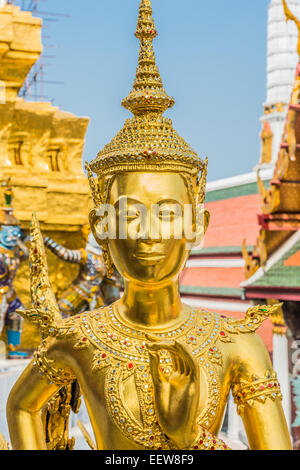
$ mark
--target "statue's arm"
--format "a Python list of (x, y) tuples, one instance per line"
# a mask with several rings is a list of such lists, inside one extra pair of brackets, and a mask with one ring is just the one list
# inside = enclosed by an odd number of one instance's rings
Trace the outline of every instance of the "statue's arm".
[(41, 344), (35, 353), (34, 358), (24, 371), (12, 389), (9, 396), (7, 404), (7, 418), (12, 446), (14, 450), (42, 450), (46, 448), (45, 424), (43, 421), (43, 411), (52, 396), (56, 394), (63, 386), (73, 383), (76, 378), (74, 374), (67, 363), (68, 357), (69, 341), (65, 339), (47, 338)]
[(291, 441), (285, 417), (282, 406), (282, 398), (277, 378), (272, 366), (268, 352), (263, 342), (259, 336), (252, 332), (251, 334), (240, 336), (236, 343), (235, 377), (235, 383), (233, 387), (233, 393), (239, 414), (241, 415), (245, 428), (249, 444), (251, 450), (291, 450)]
[(7, 420), (9, 428), (11, 442), (13, 450), (47, 450), (42, 414), (43, 408), (49, 400), (62, 386), (54, 385), (50, 385), (46, 378), (41, 377), (39, 371), (34, 367), (33, 363), (30, 363), (14, 386), (10, 393), (7, 404)]
[(44, 245), (54, 254), (59, 258), (66, 262), (72, 263), (75, 264), (84, 264), (86, 260), (86, 253), (84, 249), (80, 249), (76, 250), (68, 249), (54, 241), (50, 238), (49, 237), (45, 237), (43, 238), (44, 242)]
[(17, 245), (19, 249), (20, 259), (22, 261), (26, 261), (29, 257), (29, 251), (25, 244), (20, 240), (21, 241), (18, 241)]

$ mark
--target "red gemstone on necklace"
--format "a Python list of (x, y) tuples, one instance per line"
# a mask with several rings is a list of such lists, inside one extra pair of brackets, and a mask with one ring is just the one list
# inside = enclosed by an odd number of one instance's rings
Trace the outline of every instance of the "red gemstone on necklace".
[(128, 366), (129, 369), (132, 369), (133, 368), (133, 364), (131, 363), (129, 363)]
[(220, 334), (223, 338), (225, 335), (226, 334), (222, 331), (221, 330)]
[(104, 357), (105, 359), (107, 355), (104, 353), (100, 356), (104, 359)]

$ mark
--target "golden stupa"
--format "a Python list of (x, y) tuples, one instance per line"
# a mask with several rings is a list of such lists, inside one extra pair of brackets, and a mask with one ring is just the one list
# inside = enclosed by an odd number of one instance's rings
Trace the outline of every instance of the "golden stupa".
[[(63, 111), (47, 102), (29, 102), (17, 96), (31, 68), (38, 59), (42, 51), (41, 36), (42, 20), (14, 5), (6, 4), (0, 10), (0, 181), (10, 177), (13, 188), (13, 204), (16, 216), (21, 221), (23, 230), (28, 229), (32, 211), (36, 212), (41, 223), (41, 227), (44, 233), (71, 248), (79, 248), (85, 244), (80, 230), (87, 222), (87, 216), (90, 198), (88, 184), (82, 168), (82, 154), (85, 136), (89, 120)], [(64, 263), (48, 252), (50, 276), (55, 293), (61, 292), (76, 276), (77, 267)], [(24, 304), (28, 306), (29, 296), (28, 263), (21, 267), (15, 282), (15, 286)], [(32, 348), (31, 329), (25, 323), (22, 339), (22, 347)]]

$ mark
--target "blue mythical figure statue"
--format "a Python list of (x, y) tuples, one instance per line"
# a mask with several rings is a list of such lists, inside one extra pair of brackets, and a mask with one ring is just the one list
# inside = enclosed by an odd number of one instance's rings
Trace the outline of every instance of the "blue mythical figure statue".
[(0, 208), (0, 309), (0, 333), (3, 331), (4, 325), (6, 330), (8, 350), (8, 358), (11, 359), (25, 358), (27, 354), (18, 350), (21, 341), (22, 319), (16, 312), (17, 309), (23, 309), (23, 306), (13, 287), (13, 282), (21, 261), (28, 259), (28, 251), (26, 247), (22, 242), (22, 232), (20, 226), (20, 222), (13, 216), (13, 208), (11, 207), (12, 191), (9, 182), (2, 184), (5, 188), (4, 194), (5, 196), (6, 207)]
[(79, 265), (79, 272), (77, 277), (67, 289), (63, 292), (58, 300), (58, 306), (63, 318), (76, 315), (88, 310), (92, 310), (103, 305), (109, 305), (119, 299), (120, 295), (121, 283), (120, 278), (117, 272), (110, 279), (106, 275), (106, 271), (101, 248), (97, 244), (88, 226), (83, 227), (83, 236), (87, 239), (85, 248), (76, 250), (68, 249), (52, 240), (50, 237), (44, 237), (44, 245), (58, 257), (66, 262)]

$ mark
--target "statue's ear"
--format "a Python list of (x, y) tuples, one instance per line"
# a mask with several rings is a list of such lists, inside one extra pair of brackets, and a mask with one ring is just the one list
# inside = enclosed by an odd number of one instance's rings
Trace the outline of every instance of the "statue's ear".
[(193, 244), (194, 247), (198, 246), (202, 243), (208, 227), (209, 226), (210, 218), (210, 214), (208, 210), (204, 209), (204, 208), (203, 204), (199, 204), (197, 207), (197, 213), (196, 220), (197, 218), (196, 227), (196, 239), (194, 243)]
[(205, 235), (209, 225), (210, 219), (210, 213), (206, 208), (204, 211), (204, 235)]
[(97, 243), (101, 246), (103, 242), (103, 237), (100, 236), (103, 232), (103, 225), (99, 222), (101, 222), (101, 217), (97, 215), (97, 211), (95, 208), (90, 211), (89, 216), (89, 221), (92, 233)]

